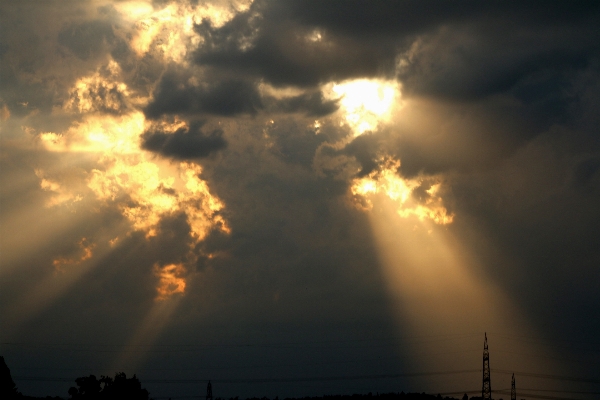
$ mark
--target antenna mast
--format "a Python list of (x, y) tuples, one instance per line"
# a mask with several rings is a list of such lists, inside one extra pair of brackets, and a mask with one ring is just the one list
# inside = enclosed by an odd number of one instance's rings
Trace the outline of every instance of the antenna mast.
[(210, 379), (207, 386), (207, 389), (206, 400), (213, 400), (212, 387)]
[(512, 375), (511, 392), (511, 400), (516, 400), (516, 390), (515, 381), (514, 372)]
[(490, 374), (489, 357), (489, 353), (487, 341), (487, 334), (485, 333), (484, 347), (483, 356), (483, 374), (482, 397), (483, 400), (491, 400), (491, 387)]

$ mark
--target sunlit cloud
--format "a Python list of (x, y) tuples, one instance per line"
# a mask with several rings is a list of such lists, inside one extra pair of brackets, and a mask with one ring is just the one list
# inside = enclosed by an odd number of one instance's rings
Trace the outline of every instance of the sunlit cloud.
[(157, 227), (162, 218), (180, 211), (185, 212), (187, 216), (193, 238), (197, 241), (202, 240), (214, 225), (226, 232), (230, 231), (223, 218), (218, 213), (223, 207), (222, 202), (210, 194), (207, 184), (198, 177), (201, 172), (201, 167), (193, 163), (181, 163), (173, 168), (180, 173), (183, 185), (177, 188), (175, 176), (161, 177), (159, 166), (153, 162), (145, 160), (141, 157), (124, 160), (112, 160), (104, 170), (94, 169), (88, 181), (88, 185), (99, 199), (112, 202), (116, 201), (123, 215), (131, 222), (134, 229), (144, 231), (148, 237), (155, 236), (157, 232)]
[(398, 82), (392, 81), (365, 79), (359, 79), (333, 84), (331, 87), (332, 94), (340, 98), (340, 106), (344, 121), (353, 129), (354, 136), (358, 136), (368, 131), (373, 131), (381, 124), (389, 121), (395, 108), (400, 106), (400, 87)]
[(134, 2), (126, 2), (114, 5), (120, 12), (135, 25), (131, 46), (140, 58), (150, 52), (161, 55), (165, 61), (170, 61), (178, 63), (184, 63), (190, 49), (198, 45), (202, 39), (194, 30), (195, 25), (207, 20), (215, 27), (220, 27), (229, 21), (239, 12), (247, 10), (253, 1), (234, 1), (221, 3), (215, 2), (202, 2), (196, 6), (186, 3), (171, 3), (162, 8), (152, 8), (148, 3)]
[(126, 111), (127, 106), (126, 100), (131, 96), (126, 84), (117, 80), (120, 72), (120, 67), (114, 60), (110, 60), (106, 66), (101, 68), (94, 74), (80, 78), (76, 83), (74, 88), (70, 92), (70, 97), (64, 106), (64, 109), (82, 113), (97, 111), (120, 113)]
[[(388, 156), (381, 164), (381, 168), (372, 172), (368, 176), (354, 179), (353, 183), (350, 189), (356, 200), (367, 209), (371, 209), (373, 205), (372, 200), (375, 195), (384, 194), (397, 205), (397, 212), (403, 219), (414, 215), (420, 220), (429, 219), (441, 225), (452, 223), (454, 216), (444, 207), (442, 198), (439, 194), (441, 182), (431, 183), (433, 178), (420, 178), (406, 179), (399, 175), (400, 162)], [(421, 199), (417, 199), (414, 194), (417, 189), (421, 189)], [(424, 189), (427, 185), (430, 188)]]
[(154, 274), (160, 279), (157, 288), (157, 300), (164, 300), (172, 296), (172, 295), (185, 292), (186, 284), (185, 278), (186, 270), (182, 264), (171, 264), (163, 266), (156, 264), (154, 267)]
[(81, 201), (83, 198), (81, 194), (76, 193), (71, 190), (66, 188), (58, 182), (54, 180), (46, 178), (43, 169), (36, 169), (35, 172), (36, 176), (40, 179), (40, 186), (44, 191), (52, 193), (51, 197), (46, 200), (45, 206), (50, 208), (68, 203), (73, 203)]
[[(70, 96), (61, 109), (55, 109), (55, 113), (70, 113), (80, 116), (63, 132), (42, 132), (36, 135), (34, 129), (27, 128), (44, 151), (60, 153), (63, 159), (85, 156), (86, 164), (78, 166), (83, 172), (75, 178), (64, 179), (59, 172), (49, 172), (42, 168), (35, 169), (40, 188), (50, 194), (45, 205), (50, 208), (61, 207), (84, 201), (88, 204), (96, 204), (97, 210), (116, 209), (128, 223), (129, 230), (111, 233), (104, 240), (109, 248), (114, 248), (120, 239), (135, 231), (143, 232), (147, 239), (158, 235), (160, 223), (166, 218), (184, 214), (189, 227), (190, 252), (213, 228), (229, 234), (230, 230), (221, 213), (224, 203), (211, 192), (207, 183), (201, 178), (202, 167), (194, 162), (173, 162), (141, 148), (141, 135), (149, 129), (158, 129), (168, 135), (187, 127), (187, 123), (177, 118), (169, 120), (147, 121), (143, 113), (127, 107), (133, 95), (119, 79), (120, 69), (113, 61), (93, 74), (78, 80), (70, 92)], [(159, 279), (157, 289), (159, 299), (165, 299), (177, 293), (183, 293), (185, 288), (184, 266), (180, 264), (172, 264), (155, 268), (155, 273)], [(91, 239), (82, 239), (79, 244), (82, 254), (78, 256), (64, 256), (56, 258), (53, 263), (55, 269), (59, 270), (68, 265), (75, 265), (93, 257)], [(187, 259), (194, 260), (193, 254)]]
[[(62, 133), (43, 132), (37, 136), (45, 149), (52, 152), (73, 153), (90, 153), (96, 155), (96, 167), (88, 171), (86, 184), (96, 198), (106, 204), (116, 206), (131, 223), (134, 230), (143, 231), (147, 237), (156, 236), (158, 226), (162, 218), (180, 212), (186, 213), (194, 241), (201, 241), (210, 229), (216, 227), (228, 233), (229, 228), (219, 213), (223, 206), (222, 202), (211, 194), (206, 183), (199, 178), (203, 168), (192, 162), (173, 164), (160, 159), (155, 155), (140, 148), (140, 135), (151, 126), (167, 133), (173, 133), (187, 124), (183, 121), (176, 119), (170, 122), (160, 121), (153, 123), (147, 122), (142, 111), (133, 111), (121, 115), (95, 112), (103, 105), (111, 109), (110, 96), (90, 96), (90, 86), (120, 90), (120, 98), (127, 102), (128, 92), (123, 84), (115, 80), (118, 67), (109, 63), (107, 70), (111, 73), (106, 78), (97, 73), (79, 80), (71, 92), (72, 96), (65, 106), (66, 110), (82, 113), (86, 116)], [(49, 179), (41, 169), (37, 172), (43, 189), (54, 193), (47, 204), (54, 205), (82, 200), (81, 194), (71, 191), (60, 182)]]
[[(384, 150), (376, 162), (378, 167), (367, 175), (352, 178), (350, 190), (356, 205), (368, 210), (373, 207), (372, 198), (379, 195), (385, 195), (397, 205), (397, 214), (403, 218), (415, 217), (420, 220), (429, 219), (440, 225), (451, 224), (455, 216), (446, 209), (441, 193), (442, 183), (438, 177), (424, 176), (409, 179), (401, 176), (400, 171), (401, 161), (387, 154)], [(347, 124), (351, 129), (355, 137), (374, 131), (391, 122), (392, 118), (402, 106), (399, 82), (393, 81), (360, 79), (333, 84), (330, 91), (339, 97), (342, 124)], [(321, 168), (354, 170), (354, 174), (360, 170), (346, 155), (338, 155), (332, 159), (326, 160), (315, 158), (315, 164)], [(342, 148), (348, 141), (344, 140), (339, 143), (324, 144), (329, 147)]]

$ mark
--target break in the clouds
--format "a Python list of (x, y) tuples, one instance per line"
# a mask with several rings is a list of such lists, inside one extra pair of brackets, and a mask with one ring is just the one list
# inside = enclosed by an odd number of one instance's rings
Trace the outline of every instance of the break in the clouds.
[(507, 371), (514, 371), (522, 388), (592, 393), (598, 380), (595, 356), (599, 316), (600, 136), (600, 6), (596, 3), (397, 1), (90, 1), (5, 2), (0, 5), (0, 184), (2, 352), (23, 394), (67, 396), (65, 380), (88, 374), (137, 373), (153, 397), (196, 396), (199, 389), (175, 381), (213, 379), (215, 396), (293, 396), (406, 391), (461, 394), (479, 386), (483, 331), (488, 331), (494, 388), (509, 387)]

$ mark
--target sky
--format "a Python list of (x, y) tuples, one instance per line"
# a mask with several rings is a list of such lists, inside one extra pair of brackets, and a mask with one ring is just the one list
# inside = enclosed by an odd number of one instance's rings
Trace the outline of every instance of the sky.
[(0, 349), (21, 393), (65, 396), (77, 376), (136, 374), (154, 398), (205, 396), (207, 380), (212, 380), (214, 397), (279, 397), (380, 392), (481, 393), (484, 334), (489, 343), (492, 391), (507, 391), (514, 371), (519, 398), (594, 398), (600, 390), (600, 2), (363, 1), (163, 0), (150, 1), (58, 0), (16, 2), (0, 2)]

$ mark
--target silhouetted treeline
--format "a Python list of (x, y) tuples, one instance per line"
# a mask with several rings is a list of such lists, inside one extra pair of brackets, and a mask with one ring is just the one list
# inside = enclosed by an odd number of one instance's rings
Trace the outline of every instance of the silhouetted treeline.
[[(114, 378), (102, 376), (98, 379), (95, 375), (75, 379), (76, 387), (72, 387), (68, 390), (69, 400), (150, 400), (148, 391), (142, 387), (139, 380), (135, 375), (128, 379), (125, 373), (117, 373)], [(458, 400), (454, 398), (422, 393), (408, 393), (401, 392), (397, 393), (372, 394), (332, 395), (315, 397), (287, 398), (282, 400)], [(64, 400), (59, 397), (32, 397), (23, 395), (18, 392), (16, 385), (12, 378), (10, 371), (2, 356), (0, 356), (0, 400)], [(245, 400), (272, 400), (266, 397), (260, 398), (254, 397)], [(469, 400), (466, 394), (461, 400)], [(240, 400), (238, 396), (228, 400)], [(214, 400), (226, 400), (226, 399), (218, 397)], [(470, 400), (479, 399), (474, 397)], [(279, 400), (278, 396), (274, 400)]]
[[(150, 400), (148, 391), (142, 388), (141, 383), (135, 375), (131, 378), (127, 378), (126, 373), (117, 373), (114, 378), (103, 376), (99, 379), (92, 375), (75, 379), (76, 387), (71, 387), (68, 391), (71, 400)], [(48, 396), (44, 398), (25, 396), (18, 391), (9, 369), (5, 362), (4, 358), (0, 355), (0, 400), (34, 400), (38, 399), (53, 400), (64, 400), (60, 397), (52, 397)]]
[(149, 400), (149, 392), (141, 387), (141, 383), (135, 375), (131, 378), (127, 378), (125, 373), (117, 373), (114, 378), (103, 376), (98, 380), (93, 374), (87, 377), (81, 377), (76, 379), (77, 387), (71, 387), (68, 392), (70, 399), (75, 400)]

